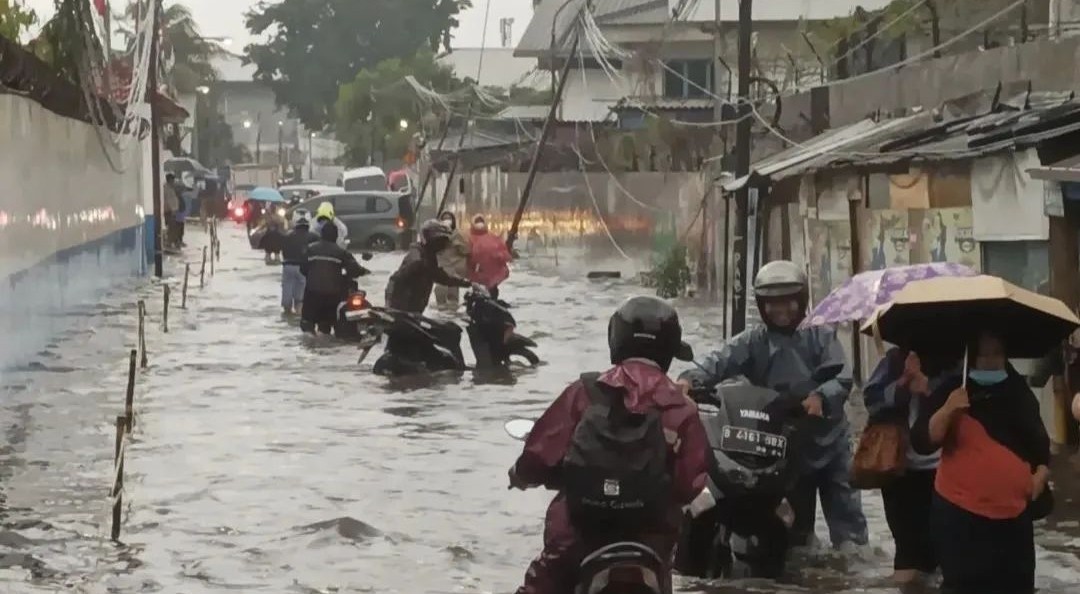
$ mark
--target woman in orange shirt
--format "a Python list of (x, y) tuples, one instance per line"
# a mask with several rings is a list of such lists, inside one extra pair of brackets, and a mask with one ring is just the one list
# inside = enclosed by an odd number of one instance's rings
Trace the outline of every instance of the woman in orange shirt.
[(973, 343), (966, 388), (959, 379), (945, 383), (933, 392), (912, 429), (911, 440), (916, 453), (928, 454), (941, 447), (941, 459), (934, 485), (935, 493), (931, 519), (944, 581), (942, 590), (951, 594), (1032, 594), (1034, 590), (1035, 559), (1033, 520), (1049, 512), (1048, 471), (1050, 444), (1036, 399), (1024, 378), (1008, 364), (1005, 346), (999, 337), (983, 332)]

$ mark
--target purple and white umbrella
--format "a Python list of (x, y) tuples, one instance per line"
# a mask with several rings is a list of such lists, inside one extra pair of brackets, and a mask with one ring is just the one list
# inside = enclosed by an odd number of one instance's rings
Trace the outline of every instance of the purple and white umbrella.
[(977, 276), (977, 272), (966, 266), (954, 263), (938, 262), (939, 263), (918, 264), (864, 272), (854, 276), (819, 302), (800, 325), (806, 327), (857, 321), (869, 318), (879, 306), (889, 302), (895, 294), (910, 282), (939, 277), (968, 277)]

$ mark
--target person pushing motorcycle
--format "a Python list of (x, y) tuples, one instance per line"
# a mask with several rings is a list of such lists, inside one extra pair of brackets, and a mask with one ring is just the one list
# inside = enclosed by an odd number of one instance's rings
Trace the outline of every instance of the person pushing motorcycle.
[(670, 561), (683, 517), (682, 509), (703, 492), (706, 483), (708, 443), (696, 407), (666, 375), (674, 358), (690, 360), (693, 354), (683, 340), (677, 312), (668, 304), (653, 297), (635, 297), (625, 302), (611, 317), (607, 333), (612, 368), (601, 374), (585, 374), (566, 389), (535, 424), (526, 441), (523, 452), (509, 472), (510, 487), (521, 489), (542, 486), (559, 491), (546, 512), (543, 553), (533, 561), (517, 594), (566, 594), (574, 591), (581, 563), (590, 553), (612, 542), (632, 540), (652, 548), (664, 564), (663, 592), (670, 592)]
[(451, 229), (438, 220), (429, 220), (422, 225), (420, 231), (420, 241), (412, 246), (396, 272), (391, 275), (385, 291), (385, 304), (390, 308), (418, 314), (422, 314), (428, 305), (435, 283), (453, 287), (461, 287), (466, 288), (474, 286), (470, 281), (450, 274), (439, 265), (438, 254), (451, 246)]
[[(845, 365), (846, 358), (834, 330), (823, 327), (799, 328), (808, 306), (808, 284), (805, 272), (791, 261), (779, 260), (763, 265), (754, 280), (755, 299), (764, 324), (747, 330), (732, 338), (679, 378), (686, 390), (711, 390), (722, 381), (743, 376), (752, 384), (784, 393), (794, 386), (807, 384), (817, 368)], [(818, 386), (800, 402), (807, 415), (822, 418), (810, 426), (811, 433), (801, 451), (799, 463), (800, 478), (788, 498), (795, 514), (791, 543), (797, 546), (810, 544), (814, 531), (816, 500), (819, 493), (832, 544), (836, 549), (849, 542), (861, 546), (869, 541), (859, 493), (849, 485), (851, 459), (849, 427), (844, 408), (851, 386), (850, 375), (845, 373)]]

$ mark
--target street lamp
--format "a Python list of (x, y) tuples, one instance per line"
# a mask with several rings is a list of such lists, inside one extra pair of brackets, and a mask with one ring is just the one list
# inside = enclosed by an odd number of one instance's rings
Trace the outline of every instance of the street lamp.
[(210, 91), (210, 87), (205, 85), (201, 85), (201, 86), (196, 87), (195, 91), (203, 95), (208, 95)]
[(405, 119), (401, 119), (399, 123), (399, 128), (403, 131), (408, 129), (409, 127), (409, 122)]
[(249, 120), (244, 120), (243, 123), (243, 127), (246, 129), (250, 129), (252, 126), (252, 122)]

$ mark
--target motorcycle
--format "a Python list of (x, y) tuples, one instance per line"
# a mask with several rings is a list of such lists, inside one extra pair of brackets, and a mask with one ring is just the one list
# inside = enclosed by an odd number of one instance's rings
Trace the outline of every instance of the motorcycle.
[[(348, 341), (361, 343), (361, 349), (369, 344), (373, 345), (378, 342), (379, 334), (376, 328), (368, 324), (349, 319), (348, 315), (350, 311), (355, 312), (360, 312), (370, 308), (371, 304), (367, 301), (367, 292), (360, 289), (357, 280), (349, 280), (349, 290), (345, 299), (338, 305), (336, 320), (334, 326), (334, 334), (337, 338)], [(364, 251), (361, 255), (362, 261), (369, 261), (373, 258), (373, 254)]]
[(509, 365), (513, 356), (523, 357), (531, 366), (539, 365), (540, 359), (531, 349), (538, 346), (534, 341), (516, 333), (516, 321), (509, 310), (510, 306), (507, 302), (493, 298), (484, 291), (471, 291), (465, 295), (466, 313), (469, 319), (466, 330), (479, 368), (505, 367)]
[(781, 386), (777, 389), (758, 387), (743, 382), (720, 384), (713, 390), (691, 389), (691, 395), (699, 404), (699, 414), (706, 432), (712, 455), (707, 487), (716, 505), (689, 521), (683, 532), (676, 559), (676, 569), (685, 574), (703, 578), (778, 578), (783, 573), (794, 516), (786, 497), (795, 485), (799, 472), (795, 458), (808, 434), (808, 424), (815, 420), (806, 416), (801, 403), (819, 385), (837, 376), (843, 366), (831, 366), (818, 369), (810, 380), (797, 386)]
[[(646, 545), (631, 540), (607, 544), (586, 556), (579, 567), (576, 586), (572, 594), (662, 594), (666, 576), (663, 562), (658, 554)], [(535, 422), (525, 419), (515, 419), (506, 423), (504, 427), (509, 436), (519, 441), (525, 441)]]
[[(462, 372), (468, 369), (461, 348), (462, 328), (454, 322), (434, 320), (421, 315), (388, 308), (370, 306), (366, 307), (347, 306), (345, 316), (347, 321), (374, 326), (387, 337), (386, 350), (374, 364), (374, 374), (386, 376), (411, 375), (424, 372), (458, 371)], [(534, 341), (516, 334), (516, 324), (505, 303), (497, 301), (482, 292), (473, 291), (465, 295), (469, 320), (467, 330), (479, 369), (508, 365), (511, 357), (521, 356), (532, 365), (539, 363), (539, 359), (530, 347), (536, 346)], [(361, 354), (360, 363), (365, 359), (371, 347), (367, 345)]]

